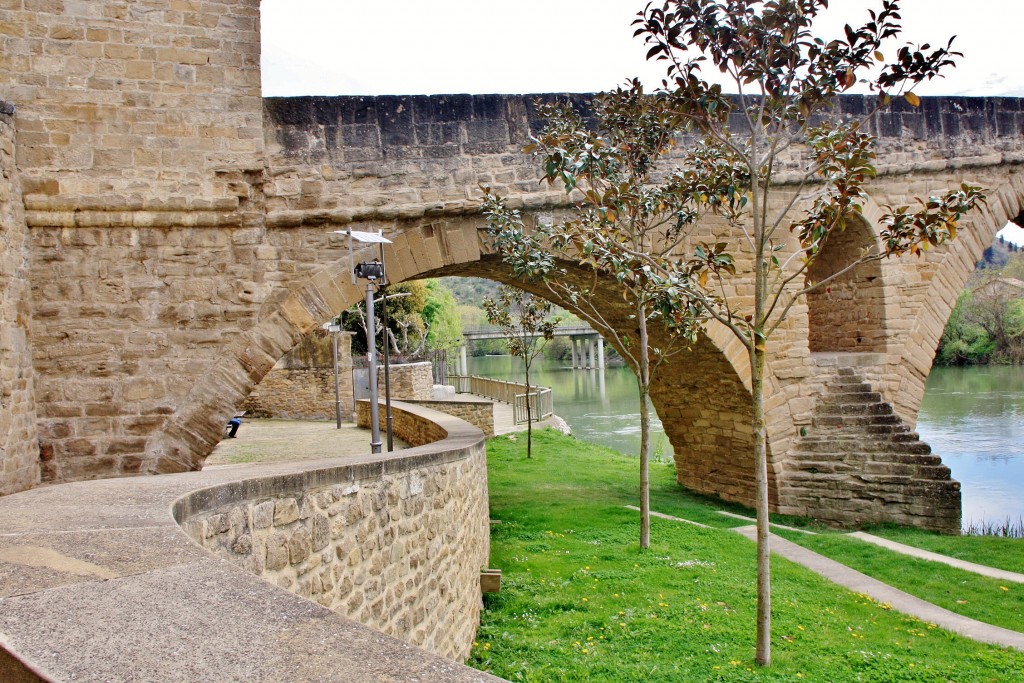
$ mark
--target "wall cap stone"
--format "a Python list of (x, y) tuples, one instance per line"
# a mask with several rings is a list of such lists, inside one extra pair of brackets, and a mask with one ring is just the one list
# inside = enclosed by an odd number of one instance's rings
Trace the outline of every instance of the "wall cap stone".
[[(484, 448), (483, 434), (470, 424), (436, 412), (407, 405), (406, 410), (443, 423), (449, 437), (432, 444), (389, 454), (306, 462), (218, 467), (207, 471), (155, 477), (97, 480), (44, 487), (0, 498), (0, 646), (14, 657), (0, 655), (0, 662), (20, 667), (27, 680), (233, 680), (266, 681), (313, 679), (327, 681), (381, 681), (404, 680), (471, 682), (502, 680), (429, 653), (344, 618), (211, 555), (188, 537), (177, 522), (221, 504), (349, 481), (375, 474), (464, 459)], [(106, 637), (96, 637), (96, 623), (104, 624)]]

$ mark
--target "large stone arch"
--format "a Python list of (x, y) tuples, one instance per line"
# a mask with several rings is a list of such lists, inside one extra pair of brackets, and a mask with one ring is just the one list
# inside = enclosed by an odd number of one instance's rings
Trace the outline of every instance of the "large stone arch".
[(1024, 180), (1015, 167), (994, 167), (912, 177), (913, 182), (903, 186), (904, 194), (874, 190), (872, 199), (865, 207), (864, 216), (876, 234), (884, 205), (912, 204), (920, 197), (957, 187), (962, 181), (982, 186), (988, 189), (988, 203), (960, 219), (957, 238), (919, 256), (906, 255), (881, 261), (885, 293), (888, 342), (883, 367), (877, 367), (870, 377), (897, 413), (908, 425), (915, 425), (939, 340), (958, 297), (985, 249), (992, 244), (998, 231), (1024, 207)]
[[(159, 473), (198, 469), (222, 437), (224, 421), (272, 367), (301, 337), (362, 298), (365, 284), (352, 285), (347, 254), (316, 270), (308, 279), (269, 297), (259, 312), (256, 324), (230, 344), (212, 369), (197, 381), (180, 408), (168, 418), (147, 449), (150, 458), (141, 471)], [(676, 453), (678, 480), (690, 489), (749, 504), (754, 496), (749, 386), (743, 371), (746, 360), (742, 347), (727, 333), (711, 331), (670, 362), (652, 383), (652, 400)], [(395, 242), (387, 251), (389, 277), (393, 281), (449, 275), (484, 277), (526, 289), (572, 311), (573, 303), (557, 297), (540, 284), (520, 281), (485, 246), (478, 216), (459, 219), (441, 220), (422, 219), (389, 236)], [(614, 286), (599, 278), (594, 293), (611, 321), (626, 331), (630, 328), (629, 314)], [(592, 273), (574, 271), (580, 282), (592, 283)], [(369, 251), (356, 255), (356, 260), (372, 257)], [(663, 343), (657, 330), (652, 343)]]

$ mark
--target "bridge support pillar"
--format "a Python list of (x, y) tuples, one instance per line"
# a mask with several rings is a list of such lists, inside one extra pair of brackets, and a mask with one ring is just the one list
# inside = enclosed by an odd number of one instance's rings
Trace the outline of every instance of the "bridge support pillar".
[(603, 337), (598, 336), (597, 341), (597, 368), (602, 370), (605, 368), (604, 347)]
[(588, 369), (592, 369), (596, 367), (595, 360), (595, 347), (594, 338), (587, 339), (587, 344), (589, 356)]
[(577, 368), (577, 341), (576, 337), (570, 337), (571, 353), (571, 366), (574, 370)]
[(459, 354), (459, 374), (462, 376), (468, 376), (467, 349), (466, 344), (460, 347)]

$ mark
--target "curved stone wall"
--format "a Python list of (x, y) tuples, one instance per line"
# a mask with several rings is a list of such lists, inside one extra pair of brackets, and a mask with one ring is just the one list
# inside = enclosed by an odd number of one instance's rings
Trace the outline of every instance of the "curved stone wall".
[[(470, 448), (403, 457), (400, 451), (377, 463), (315, 472), (313, 477), (305, 476), (264, 479), (231, 484), (190, 494), (175, 504), (174, 514), (187, 533), (204, 548), (279, 586), (359, 622), (446, 657), (460, 661), (469, 656), (482, 604), (478, 578), (489, 557), (489, 528), (485, 450), (482, 443)], [(447, 431), (439, 414), (394, 402), (396, 436), (411, 444), (445, 439)]]
[(111, 479), (43, 487), (0, 498), (0, 677), (4, 680), (200, 680), (265, 682), (286, 680), (471, 682), (499, 680), (439, 656), (461, 659), (469, 653), (480, 607), (479, 569), (486, 564), (489, 549), (485, 454), (482, 433), (466, 423), (431, 410), (406, 406), (402, 412), (437, 426), (445, 437), (439, 442), (390, 454), (298, 463), (220, 467), (204, 472), (138, 479)]

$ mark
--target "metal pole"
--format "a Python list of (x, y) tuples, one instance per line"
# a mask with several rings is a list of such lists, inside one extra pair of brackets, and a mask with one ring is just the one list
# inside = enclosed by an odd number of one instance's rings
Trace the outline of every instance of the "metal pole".
[(381, 454), (381, 445), (379, 425), (379, 417), (376, 350), (375, 323), (373, 292), (373, 283), (368, 281), (366, 295), (367, 333), (367, 341), (369, 356), (369, 372), (371, 439), (371, 454)]
[(384, 365), (385, 387), (386, 419), (387, 451), (392, 453), (393, 449), (393, 419), (391, 403), (389, 364), (390, 349), (389, 338), (389, 325), (388, 321), (386, 288), (382, 283), (381, 290), (384, 344)]
[(342, 429), (342, 417), (340, 387), (339, 366), (339, 343), (338, 341), (339, 331), (332, 331), (332, 349), (335, 386), (336, 428)]

